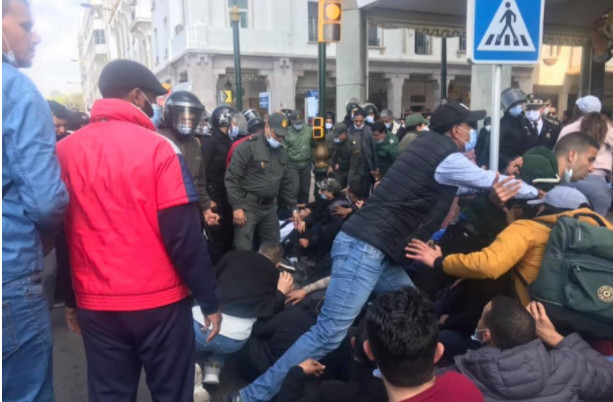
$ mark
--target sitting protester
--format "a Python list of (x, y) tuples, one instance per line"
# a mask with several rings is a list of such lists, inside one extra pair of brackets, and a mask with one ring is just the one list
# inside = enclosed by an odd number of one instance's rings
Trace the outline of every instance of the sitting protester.
[(223, 319), (219, 334), (212, 341), (206, 342), (209, 332), (204, 319), (195, 306), (192, 311), (194, 318), (194, 328), (196, 336), (196, 352), (212, 352), (204, 367), (204, 384), (219, 384), (219, 372), (225, 361), (225, 356), (237, 351), (247, 342), (257, 318), (269, 318), (284, 308), (285, 296), (293, 289), (293, 278), (287, 273), (281, 273), (277, 267), (283, 252), (278, 243), (264, 242), (257, 253), (243, 250), (235, 250), (225, 255), (216, 265), (217, 281), (221, 291), (221, 310)]
[(413, 288), (407, 288), (381, 294), (369, 308), (366, 315), (367, 329), (367, 340), (364, 344), (364, 350), (369, 359), (375, 362), (382, 375), (389, 401), (400, 402), (423, 401), (445, 401), (460, 400), (464, 402), (483, 401), (483, 397), (475, 385), (465, 376), (450, 371), (440, 376), (435, 374), (435, 365), (443, 354), (444, 348), (438, 341), (438, 324), (434, 307), (425, 294)]
[(470, 378), (483, 393), (487, 401), (508, 401), (512, 400), (549, 401), (613, 400), (613, 364), (593, 349), (577, 334), (572, 334), (565, 337), (558, 333), (548, 317), (542, 303), (531, 302), (526, 310), (519, 302), (508, 297), (500, 296), (495, 298), (485, 306), (475, 333), (476, 338), (486, 346), (455, 358), (455, 364), (444, 372), (458, 372)]
[(334, 207), (333, 214), (338, 215), (344, 219), (362, 207), (369, 195), (369, 190), (359, 181), (353, 181), (348, 186), (346, 194), (349, 201), (351, 205), (348, 207), (342, 205), (338, 205)]
[(497, 236), (490, 246), (478, 251), (467, 254), (454, 254), (443, 256), (440, 246), (433, 248), (418, 239), (413, 240), (406, 249), (408, 258), (414, 259), (436, 269), (442, 269), (446, 274), (461, 278), (484, 279), (496, 279), (515, 268), (512, 279), (514, 289), (523, 305), (527, 305), (530, 300), (526, 286), (536, 280), (542, 262), (552, 225), (562, 216), (572, 217), (579, 214), (579, 220), (598, 226), (597, 219), (603, 222), (609, 230), (613, 230), (613, 226), (590, 209), (588, 199), (578, 190), (563, 186), (559, 186), (548, 192), (544, 199), (528, 202), (533, 204), (542, 203), (536, 217), (532, 220), (523, 219), (513, 222)]

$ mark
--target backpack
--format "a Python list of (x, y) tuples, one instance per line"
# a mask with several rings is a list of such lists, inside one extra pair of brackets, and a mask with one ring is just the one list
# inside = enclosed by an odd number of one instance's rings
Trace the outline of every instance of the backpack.
[[(571, 217), (561, 216), (554, 225), (546, 225), (552, 228), (538, 275), (535, 281), (527, 287), (532, 299), (542, 302), (552, 322), (561, 333), (579, 332), (589, 338), (613, 340), (613, 231), (608, 229), (600, 216), (592, 213), (580, 213)], [(587, 216), (598, 222), (598, 226), (575, 219), (581, 216)]]

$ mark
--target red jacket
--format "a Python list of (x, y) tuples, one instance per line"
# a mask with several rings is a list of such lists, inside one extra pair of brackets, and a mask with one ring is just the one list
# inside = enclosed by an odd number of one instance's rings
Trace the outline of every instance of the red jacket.
[(158, 211), (171, 207), (198, 201), (199, 198), (185, 165), (179, 157), (179, 152), (172, 142), (155, 132), (150, 119), (134, 105), (119, 99), (104, 99), (94, 102), (90, 124), (56, 145), (64, 182), (69, 192), (70, 201), (65, 224), (67, 241), (70, 252), (72, 280), (78, 307), (92, 310), (134, 311), (154, 308), (174, 303), (190, 294), (172, 264), (163, 243), (158, 222)]
[(226, 160), (226, 168), (228, 168), (230, 164), (232, 157), (233, 154), (236, 148), (242, 143), (246, 141), (252, 137), (252, 135), (249, 135), (233, 143), (227, 155)]

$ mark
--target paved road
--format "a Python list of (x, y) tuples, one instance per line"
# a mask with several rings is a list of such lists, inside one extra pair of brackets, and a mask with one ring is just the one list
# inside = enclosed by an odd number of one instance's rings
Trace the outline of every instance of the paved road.
[[(68, 330), (64, 320), (64, 308), (54, 308), (51, 314), (51, 318), (54, 337), (53, 364), (56, 402), (87, 402), (87, 383), (85, 354), (81, 337)], [(213, 402), (222, 401), (225, 394), (244, 385), (244, 381), (238, 376), (236, 368), (237, 361), (229, 357), (221, 374), (222, 385), (216, 390), (210, 390)], [(144, 371), (140, 381), (137, 398), (137, 402), (148, 402), (152, 400), (146, 384)]]

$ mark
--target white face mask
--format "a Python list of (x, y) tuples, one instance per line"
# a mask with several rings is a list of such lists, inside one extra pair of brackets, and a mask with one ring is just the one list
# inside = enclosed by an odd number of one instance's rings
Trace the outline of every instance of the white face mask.
[(366, 122), (371, 124), (374, 123), (374, 117), (372, 116), (367, 116), (366, 118)]
[(541, 116), (539, 110), (527, 110), (525, 114), (527, 119), (532, 122), (536, 122), (540, 120), (541, 118)]
[(544, 110), (544, 114), (547, 115), (549, 115), (550, 111), (551, 113), (551, 109), (550, 107), (546, 107)]
[(518, 117), (523, 111), (523, 106), (521, 105), (522, 104), (511, 107), (509, 110), (509, 114), (514, 117)]
[(488, 132), (491, 132), (491, 125), (487, 125), (489, 126), (485, 126), (485, 130)]
[(326, 123), (325, 126), (326, 129), (329, 130), (333, 128), (333, 124), (331, 123)]
[(471, 339), (476, 341), (482, 344), (484, 343), (480, 338), (479, 340), (478, 333), (486, 331), (488, 329), (475, 329), (475, 331), (473, 335), (471, 335)]

